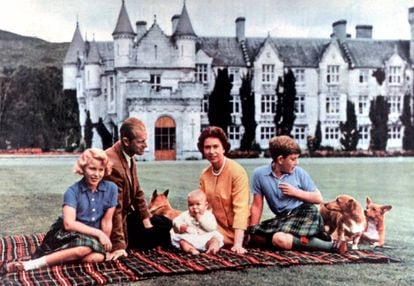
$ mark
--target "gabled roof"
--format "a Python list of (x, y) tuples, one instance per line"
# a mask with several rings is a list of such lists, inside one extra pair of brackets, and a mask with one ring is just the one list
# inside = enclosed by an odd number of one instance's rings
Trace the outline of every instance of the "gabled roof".
[(68, 49), (64, 59), (64, 64), (76, 64), (79, 56), (83, 53), (84, 49), (84, 41), (81, 35), (80, 28), (79, 29), (79, 24), (77, 21), (76, 26), (76, 28), (71, 42)]
[(180, 16), (175, 30), (173, 35), (174, 37), (183, 36), (192, 36), (197, 37), (192, 26), (189, 15), (188, 14), (185, 3), (184, 3), (182, 11)]
[[(290, 66), (317, 67), (319, 64), (319, 60), (326, 45), (330, 43), (330, 39), (314, 39), (292, 38), (272, 38), (268, 41), (278, 53), (281, 61), (283, 61), (286, 66)], [(250, 57), (254, 62), (266, 38), (246, 38), (246, 46)]]
[(197, 50), (201, 49), (209, 56), (213, 58), (212, 64), (216, 66), (246, 66), (242, 50), (240, 44), (235, 37), (199, 37), (197, 40)]
[(397, 40), (377, 40), (355, 39), (347, 39), (343, 44), (349, 51), (352, 56), (353, 64), (353, 68), (369, 68), (367, 67), (376, 68), (383, 67), (386, 61), (395, 53), (396, 49), (399, 55), (404, 60), (410, 63), (409, 56), (410, 45), (408, 39), (407, 41)]
[(126, 34), (134, 36), (136, 34), (135, 33), (130, 22), (130, 20), (127, 12), (125, 6), (124, 0), (122, 2), (122, 4), (121, 9), (119, 14), (117, 23), (114, 31), (112, 34), (113, 36), (121, 34)]

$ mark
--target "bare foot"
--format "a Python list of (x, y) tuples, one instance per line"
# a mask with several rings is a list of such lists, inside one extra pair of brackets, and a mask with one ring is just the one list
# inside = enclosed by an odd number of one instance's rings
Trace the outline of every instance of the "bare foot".
[(188, 252), (194, 255), (199, 255), (200, 253), (197, 249), (193, 248), (192, 248), (188, 250)]
[(218, 240), (216, 238), (212, 238), (208, 243), (208, 246), (206, 252), (208, 254), (216, 254), (219, 250), (220, 249)]

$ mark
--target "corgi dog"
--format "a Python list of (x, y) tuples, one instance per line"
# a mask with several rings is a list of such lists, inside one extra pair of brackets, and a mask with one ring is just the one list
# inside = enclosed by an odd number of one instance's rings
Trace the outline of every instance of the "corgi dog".
[(148, 207), (151, 214), (154, 215), (161, 215), (166, 217), (172, 220), (176, 217), (182, 212), (173, 208), (172, 207), (168, 199), (168, 195), (169, 191), (168, 189), (162, 193), (158, 193), (157, 190), (154, 190)]
[(363, 208), (359, 202), (351, 196), (345, 195), (339, 195), (334, 201), (321, 203), (320, 206), (320, 212), (323, 218), (326, 232), (331, 235), (332, 239), (340, 242), (347, 241), (352, 241), (352, 249), (358, 249), (358, 244), (366, 227), (366, 220)]
[(385, 213), (392, 209), (392, 205), (383, 205), (374, 203), (369, 197), (366, 197), (366, 205), (365, 214), (367, 222), (367, 226), (362, 238), (365, 242), (366, 241), (374, 246), (378, 246), (382, 247), (384, 245), (385, 237)]

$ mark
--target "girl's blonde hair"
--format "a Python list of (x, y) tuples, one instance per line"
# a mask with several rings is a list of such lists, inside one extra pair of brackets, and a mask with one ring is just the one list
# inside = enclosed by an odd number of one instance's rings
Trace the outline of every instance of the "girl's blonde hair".
[(111, 174), (112, 168), (112, 164), (109, 159), (107, 155), (103, 150), (96, 148), (90, 148), (88, 149), (87, 149), (81, 154), (74, 167), (73, 170), (75, 174), (83, 175), (85, 166), (88, 164), (90, 159), (95, 159), (100, 161), (103, 162), (104, 168), (105, 166), (105, 171), (104, 175), (106, 176)]

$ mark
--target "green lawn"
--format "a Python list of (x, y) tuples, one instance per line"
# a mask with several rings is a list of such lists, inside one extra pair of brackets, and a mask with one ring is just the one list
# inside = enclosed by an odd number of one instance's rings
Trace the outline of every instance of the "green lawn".
[[(376, 202), (390, 204), (394, 207), (386, 216), (387, 231), (386, 236), (386, 248), (381, 251), (393, 257), (400, 259), (402, 263), (382, 264), (358, 264), (325, 266), (305, 266), (282, 268), (254, 268), (238, 271), (220, 271), (202, 275), (187, 275), (160, 277), (136, 283), (136, 285), (193, 285), (197, 284), (214, 285), (414, 285), (414, 239), (413, 220), (414, 214), (414, 194), (413, 190), (414, 158), (300, 158), (300, 164), (311, 174), (326, 200), (334, 199), (337, 195), (345, 193), (353, 196), (365, 206), (365, 196), (369, 196)], [(52, 158), (20, 158), (0, 157), (0, 235), (26, 234), (47, 231), (48, 227), (60, 213), (62, 196), (67, 187), (80, 177), (71, 173), (76, 157)], [(138, 173), (142, 185), (149, 199), (154, 189), (161, 191), (169, 188), (172, 205), (179, 209), (186, 209), (186, 194), (198, 186), (198, 180), (201, 170), (207, 165), (207, 161), (179, 161), (177, 162), (138, 162)], [(267, 159), (238, 160), (251, 175), (255, 167), (267, 163)], [(265, 217), (271, 216), (269, 211), (265, 210)]]

